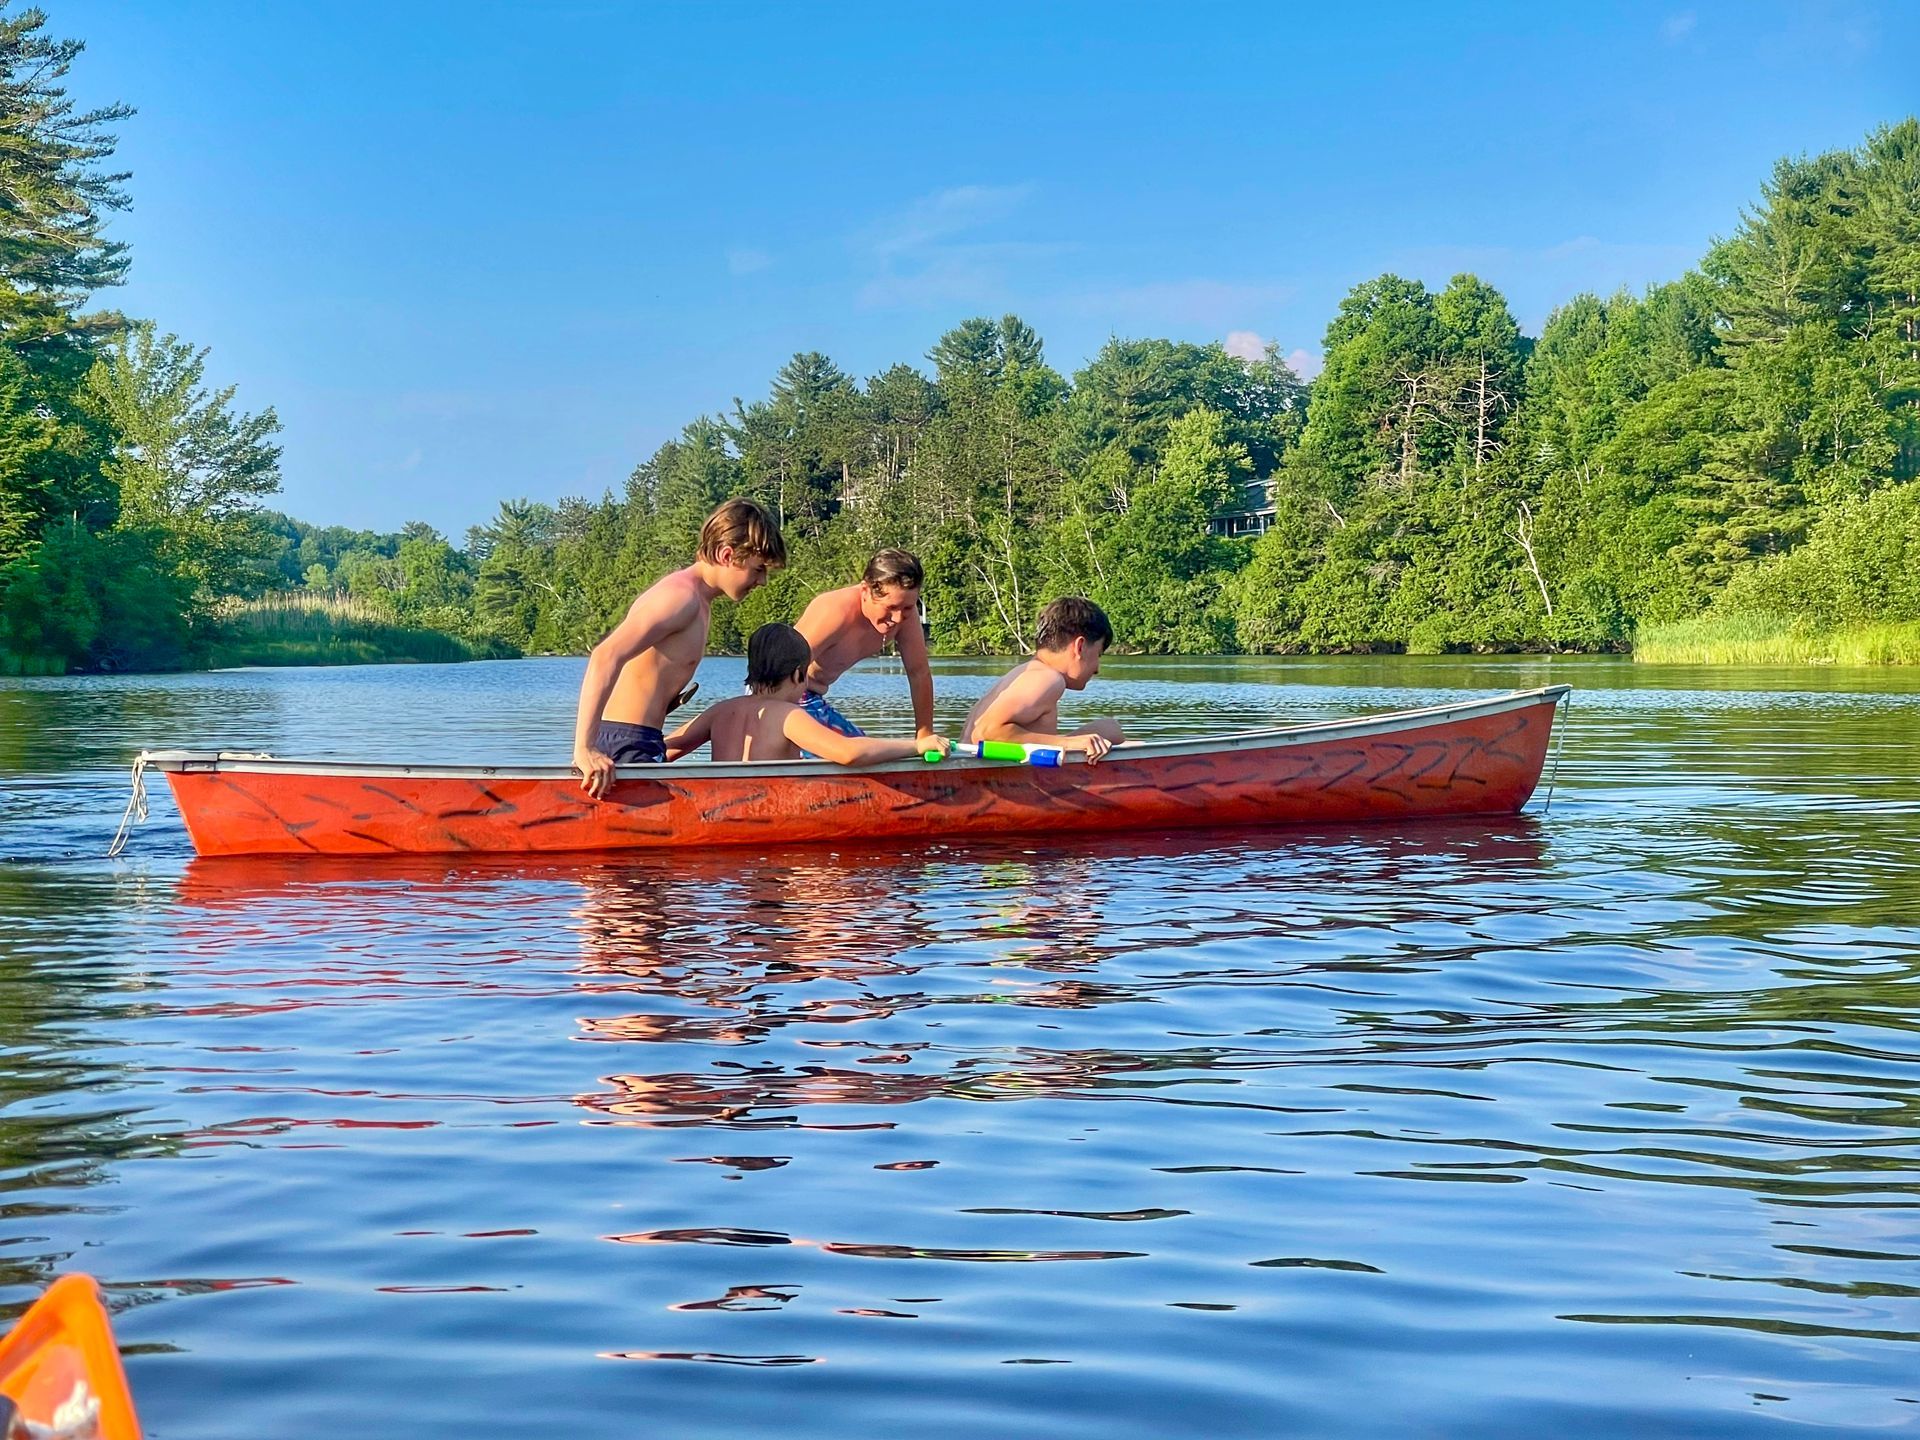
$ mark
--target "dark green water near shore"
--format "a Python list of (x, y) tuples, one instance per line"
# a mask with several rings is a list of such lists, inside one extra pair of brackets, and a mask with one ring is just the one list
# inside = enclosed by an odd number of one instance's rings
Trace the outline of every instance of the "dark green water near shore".
[[(54, 1272), (82, 1267), (106, 1283), (150, 1436), (484, 1433), (839, 1436), (853, 1429), (945, 1436), (1730, 1434), (1920, 1424), (1920, 680), (1906, 671), (1650, 669), (1608, 659), (1118, 660), (1084, 698), (1143, 733), (1194, 734), (1566, 680), (1578, 687), (1551, 807), (1493, 824), (865, 848), (529, 864), (197, 862), (164, 795), (121, 863), (104, 862), (135, 748), (193, 744), (360, 758), (563, 759), (578, 661), (0, 682), (0, 1299), (16, 1311)], [(905, 684), (881, 668), (836, 697), (877, 729), (906, 723)], [(994, 667), (943, 664), (941, 716), (957, 720)], [(739, 661), (709, 662), (708, 697), (737, 688)]]

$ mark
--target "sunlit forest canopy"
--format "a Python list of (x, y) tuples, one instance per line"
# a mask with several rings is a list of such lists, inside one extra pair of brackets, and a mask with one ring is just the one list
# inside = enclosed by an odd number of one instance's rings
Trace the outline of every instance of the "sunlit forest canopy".
[[(207, 380), (207, 351), (105, 303), (129, 261), (105, 221), (128, 197), (112, 157), (126, 108), (78, 109), (65, 88), (80, 49), (28, 10), (0, 12), (0, 404), (0, 661), (57, 669), (167, 668), (209, 663), (233, 632), (331, 616), (361, 627), (353, 655), (402, 635), (409, 653), (579, 652), (611, 626), (641, 587), (691, 557), (700, 520), (730, 494), (756, 497), (780, 517), (794, 559), (763, 591), (716, 612), (714, 644), (731, 649), (759, 622), (792, 618), (815, 590), (851, 581), (872, 549), (905, 545), (924, 558), (934, 647), (959, 654), (1021, 651), (1040, 605), (1063, 593), (1085, 593), (1107, 608), (1123, 648), (1147, 653), (1627, 649), (1644, 627), (1727, 613), (1835, 627), (1920, 621), (1920, 128), (1912, 118), (1875, 130), (1855, 149), (1781, 161), (1694, 269), (1638, 294), (1574, 295), (1528, 337), (1498, 289), (1469, 273), (1436, 288), (1392, 273), (1358, 280), (1325, 327), (1321, 372), (1308, 384), (1281, 358), (1168, 338), (1116, 338), (1071, 374), (1051, 362), (1042, 336), (1015, 315), (967, 318), (876, 375), (851, 375), (823, 353), (795, 354), (759, 396), (701, 416), (636, 466), (620, 492), (544, 503), (504, 496), (492, 520), (453, 539), (420, 522), (385, 535), (296, 520), (264, 508), (279, 487), (278, 419)], [(344, 607), (254, 603), (289, 593), (351, 601)]]

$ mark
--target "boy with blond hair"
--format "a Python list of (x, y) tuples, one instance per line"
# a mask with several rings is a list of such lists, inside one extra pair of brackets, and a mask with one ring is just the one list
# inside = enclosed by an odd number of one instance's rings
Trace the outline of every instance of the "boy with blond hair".
[(637, 597), (624, 619), (590, 652), (577, 707), (573, 764), (587, 793), (599, 799), (613, 784), (615, 765), (663, 762), (667, 758), (661, 727), (706, 652), (712, 601), (722, 594), (737, 601), (765, 582), (770, 569), (785, 564), (785, 545), (778, 526), (760, 505), (737, 497), (719, 506), (702, 526), (695, 562), (660, 579)]
[(1081, 690), (1098, 673), (1101, 656), (1114, 639), (1110, 623), (1101, 608), (1083, 597), (1063, 597), (1048, 604), (1039, 617), (1035, 656), (996, 682), (969, 714), (961, 736), (963, 741), (1007, 741), (1081, 752), (1093, 764), (1124, 738), (1119, 722), (1107, 717), (1097, 718), (1068, 735), (1059, 733), (1058, 705), (1066, 689)]
[(873, 555), (856, 584), (816, 595), (794, 625), (813, 649), (802, 705), (810, 716), (844, 735), (859, 736), (863, 732), (827, 699), (827, 691), (849, 668), (880, 653), (892, 639), (907, 677), (917, 735), (932, 739), (933, 687), (925, 636), (919, 613), (924, 574), (920, 560), (905, 550), (885, 549)]
[(947, 752), (948, 742), (932, 734), (913, 740), (850, 736), (813, 718), (802, 704), (813, 656), (808, 640), (792, 627), (772, 622), (757, 629), (748, 642), (747, 694), (715, 704), (665, 740), (665, 754), (673, 760), (709, 744), (715, 762), (750, 761), (766, 763), (816, 757), (843, 765), (873, 764), (919, 757), (929, 751)]

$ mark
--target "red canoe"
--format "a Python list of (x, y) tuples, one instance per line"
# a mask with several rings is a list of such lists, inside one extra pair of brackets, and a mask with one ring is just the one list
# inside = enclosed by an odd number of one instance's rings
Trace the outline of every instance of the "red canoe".
[(623, 767), (606, 799), (588, 798), (570, 768), (339, 763), (193, 751), (146, 752), (140, 762), (165, 773), (200, 855), (558, 852), (667, 847), (865, 841), (1068, 831), (1114, 831), (1511, 814), (1522, 809), (1540, 780), (1558, 702), (1570, 687), (1559, 686), (1376, 716), (1206, 738), (1129, 744), (1100, 762), (1045, 768), (977, 761), (907, 762), (854, 770), (816, 761)]

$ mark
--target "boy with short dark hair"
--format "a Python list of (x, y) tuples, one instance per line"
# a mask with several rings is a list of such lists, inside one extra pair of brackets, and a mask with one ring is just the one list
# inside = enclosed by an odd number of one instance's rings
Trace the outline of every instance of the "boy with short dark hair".
[(624, 619), (590, 653), (577, 707), (573, 764), (590, 796), (602, 797), (613, 783), (616, 764), (659, 763), (667, 758), (660, 727), (706, 652), (712, 600), (723, 594), (737, 601), (764, 582), (771, 569), (785, 564), (786, 550), (778, 525), (758, 503), (736, 497), (719, 506), (702, 526), (695, 562), (660, 579), (637, 598)]
[(772, 622), (756, 630), (748, 642), (747, 695), (721, 701), (664, 740), (667, 757), (674, 760), (710, 743), (712, 760), (770, 762), (818, 757), (845, 766), (918, 758), (932, 749), (944, 754), (950, 743), (932, 734), (913, 740), (849, 736), (811, 717), (801, 703), (813, 657), (809, 642), (793, 627)]
[(1099, 717), (1068, 735), (1059, 732), (1058, 703), (1067, 689), (1080, 690), (1098, 673), (1101, 656), (1114, 639), (1110, 623), (1101, 608), (1083, 597), (1063, 597), (1048, 604), (1039, 616), (1035, 656), (999, 680), (971, 710), (961, 736), (963, 741), (1002, 741), (1045, 746), (1084, 753), (1089, 763), (1095, 763), (1124, 738), (1120, 724), (1111, 718)]

